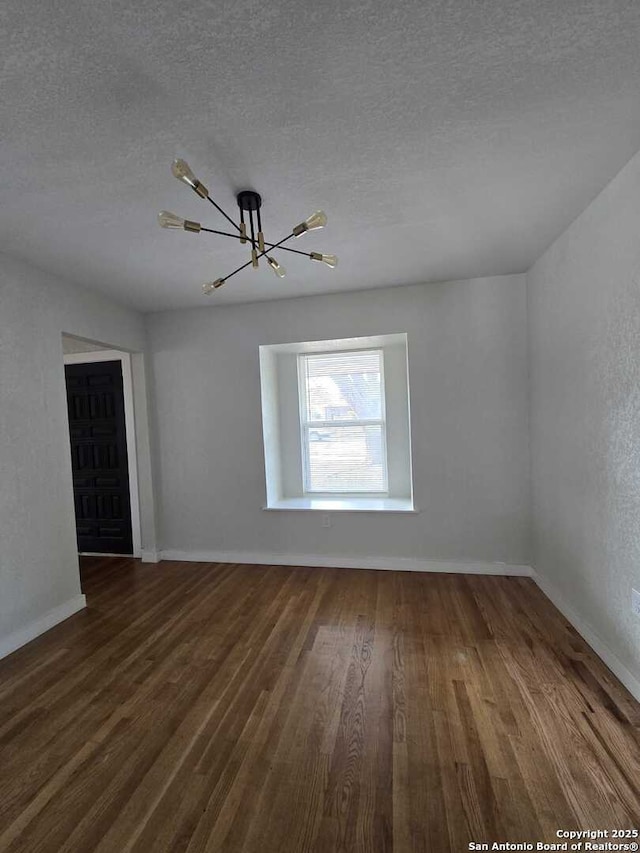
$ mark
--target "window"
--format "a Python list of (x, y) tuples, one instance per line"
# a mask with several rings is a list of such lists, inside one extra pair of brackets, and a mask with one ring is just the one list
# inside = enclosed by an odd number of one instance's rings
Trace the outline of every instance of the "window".
[(384, 402), (383, 353), (379, 350), (371, 350), (299, 355), (301, 441), (303, 461), (304, 493), (387, 494), (387, 464)]
[(260, 346), (260, 367), (267, 509), (306, 509), (361, 511), (413, 511), (411, 465), (407, 341), (406, 333), (346, 339)]

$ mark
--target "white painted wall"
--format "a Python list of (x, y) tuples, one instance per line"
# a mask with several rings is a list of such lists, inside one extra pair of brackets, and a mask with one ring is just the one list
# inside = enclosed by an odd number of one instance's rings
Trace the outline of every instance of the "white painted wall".
[[(145, 350), (145, 334), (141, 316), (87, 290), (64, 282), (35, 268), (0, 254), (0, 484), (0, 655), (11, 650), (81, 606), (76, 542), (61, 332), (65, 332), (130, 350)], [(143, 516), (143, 537), (154, 538), (153, 509), (147, 502)], [(144, 409), (144, 385), (139, 375), (137, 407)], [(141, 452), (149, 460), (148, 438)], [(145, 481), (151, 476), (148, 460), (144, 469)], [(149, 500), (150, 484), (145, 482), (145, 501)]]
[(527, 277), (530, 348), (534, 563), (543, 585), (615, 669), (617, 658), (640, 682), (640, 619), (631, 613), (631, 588), (640, 589), (640, 153), (630, 162), (532, 268)]
[(62, 339), (63, 354), (70, 355), (81, 353), (102, 352), (104, 348), (102, 344), (96, 344), (72, 337), (63, 334)]
[[(148, 316), (150, 355), (153, 364), (162, 514), (162, 548), (171, 552), (234, 554), (243, 553), (429, 559), (529, 562), (529, 470), (525, 276), (512, 276), (156, 314)], [(330, 529), (323, 529), (319, 514), (311, 512), (264, 512), (265, 490), (260, 401), (259, 345), (390, 333), (408, 332), (414, 492), (418, 515), (334, 513)]]

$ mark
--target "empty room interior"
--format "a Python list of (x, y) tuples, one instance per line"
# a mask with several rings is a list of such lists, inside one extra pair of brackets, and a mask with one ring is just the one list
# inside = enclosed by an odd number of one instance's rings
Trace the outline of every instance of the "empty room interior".
[(640, 3), (630, 0), (327, 0), (323, 3), (116, 0), (81, 5), (8, 0), (1, 13), (0, 175), (0, 851), (8, 853), (302, 853), (455, 853), (470, 850), (638, 850), (640, 826)]

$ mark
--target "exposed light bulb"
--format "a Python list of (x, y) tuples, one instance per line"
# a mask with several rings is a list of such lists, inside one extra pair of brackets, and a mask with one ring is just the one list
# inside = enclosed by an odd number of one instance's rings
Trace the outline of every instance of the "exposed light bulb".
[(185, 220), (177, 215), (171, 212), (163, 210), (157, 215), (158, 223), (162, 228), (171, 229), (184, 229)]
[(211, 295), (215, 289), (219, 288), (225, 283), (225, 279), (219, 278), (213, 282), (209, 282), (204, 284), (202, 288), (205, 295)]
[(208, 198), (208, 189), (198, 180), (186, 161), (181, 159), (177, 159), (172, 162), (171, 171), (176, 178), (194, 189), (197, 194), (203, 198)]
[(327, 217), (324, 211), (317, 211), (304, 221), (308, 230), (315, 230), (326, 226), (327, 222)]
[(184, 219), (168, 211), (161, 211), (158, 215), (158, 222), (161, 227), (171, 229), (181, 229), (197, 233), (201, 231), (201, 224), (194, 221)]
[(335, 268), (338, 263), (338, 259), (336, 255), (330, 254), (323, 254), (315, 252), (311, 252), (310, 255), (311, 259), (322, 262), (331, 268)]
[(327, 217), (324, 211), (316, 211), (303, 222), (293, 228), (293, 232), (294, 236), (298, 237), (302, 234), (307, 231), (319, 229), (327, 225)]
[(173, 161), (171, 168), (173, 175), (178, 179), (186, 183), (193, 188), (197, 182), (197, 178), (185, 160), (181, 159), (177, 159)]
[(278, 263), (276, 259), (272, 257), (268, 257), (267, 260), (268, 264), (275, 274), (280, 278), (284, 278), (286, 275), (286, 271), (284, 267)]

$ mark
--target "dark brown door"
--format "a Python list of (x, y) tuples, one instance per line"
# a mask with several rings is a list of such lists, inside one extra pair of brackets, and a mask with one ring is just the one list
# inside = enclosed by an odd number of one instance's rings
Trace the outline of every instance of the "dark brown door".
[(120, 361), (65, 365), (78, 548), (80, 552), (132, 554), (132, 533), (122, 373)]

